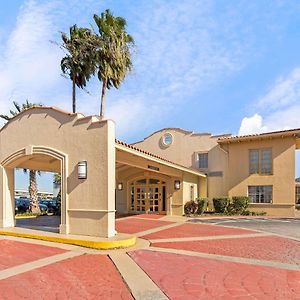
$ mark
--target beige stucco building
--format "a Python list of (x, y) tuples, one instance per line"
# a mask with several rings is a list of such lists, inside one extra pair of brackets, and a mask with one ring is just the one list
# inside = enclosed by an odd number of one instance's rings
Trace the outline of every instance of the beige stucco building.
[(294, 216), (295, 206), (295, 152), (299, 147), (300, 129), (296, 129), (245, 136), (233, 136), (229, 135), (215, 136), (206, 133), (200, 134), (176, 128), (167, 128), (153, 133), (142, 141), (135, 143), (135, 146), (152, 152), (190, 168), (196, 169), (207, 175), (207, 196), (210, 200), (215, 197), (230, 196), (249, 196), (252, 200), (250, 207), (252, 211), (265, 211), (268, 215)]
[(37, 107), (26, 110), (13, 118), (0, 130), (0, 227), (10, 227), (15, 225), (14, 212), (14, 168), (24, 168), (61, 173), (62, 181), (62, 207), (60, 233), (110, 237), (115, 235), (115, 214), (142, 213), (155, 213), (181, 216), (184, 212), (184, 204), (199, 197), (212, 197), (249, 195), (253, 201), (250, 209), (262, 211), (275, 215), (293, 216), (295, 204), (295, 151), (300, 145), (298, 138), (300, 130), (292, 130), (240, 137), (233, 137), (229, 135), (215, 136), (208, 134), (198, 134), (180, 129), (173, 128), (163, 129), (154, 133), (140, 142), (130, 145), (115, 139), (115, 123), (111, 120), (101, 120), (96, 116), (84, 116), (78, 113), (73, 114), (49, 107)]

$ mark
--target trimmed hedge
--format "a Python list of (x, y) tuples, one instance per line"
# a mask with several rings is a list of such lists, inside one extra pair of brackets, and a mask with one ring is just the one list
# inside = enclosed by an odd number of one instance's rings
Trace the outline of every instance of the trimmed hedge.
[(216, 213), (225, 213), (230, 202), (230, 199), (227, 197), (221, 197), (219, 198), (213, 198), (213, 202), (214, 208)]
[(196, 213), (200, 215), (204, 214), (203, 213), (207, 208), (208, 203), (208, 199), (206, 198), (197, 198), (196, 201), (198, 206), (197, 211)]

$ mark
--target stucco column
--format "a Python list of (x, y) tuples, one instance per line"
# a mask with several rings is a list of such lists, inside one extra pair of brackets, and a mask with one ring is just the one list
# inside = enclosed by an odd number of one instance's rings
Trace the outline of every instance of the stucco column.
[(115, 174), (116, 163), (115, 144), (115, 123), (109, 119), (107, 122), (107, 180), (107, 201), (108, 199), (107, 208), (108, 212), (107, 213), (107, 236), (110, 237), (114, 236), (116, 234), (115, 227), (115, 183), (116, 179)]
[(15, 225), (15, 220), (14, 216), (15, 214), (14, 207), (15, 209), (14, 198), (14, 169), (2, 168), (4, 167), (0, 166), (0, 198), (1, 203), (0, 208), (0, 226), (3, 227), (14, 227)]

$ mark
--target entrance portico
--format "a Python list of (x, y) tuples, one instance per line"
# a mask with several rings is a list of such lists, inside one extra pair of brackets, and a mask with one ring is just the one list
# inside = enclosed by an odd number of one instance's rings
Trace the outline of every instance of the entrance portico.
[[(35, 107), (22, 112), (7, 122), (0, 131), (0, 227), (13, 227), (15, 223), (14, 214), (15, 210), (14, 191), (14, 167), (51, 171), (61, 173), (62, 178), (61, 195), (61, 216), (60, 233), (106, 237), (115, 236), (115, 126), (112, 120), (101, 120), (97, 117), (93, 116), (86, 117), (81, 114), (73, 114), (49, 107)], [(86, 165), (86, 173), (83, 177), (78, 167), (82, 164)]]
[(116, 143), (116, 207), (117, 213), (124, 214), (133, 213), (137, 214), (142, 213), (150, 213), (174, 215), (182, 215), (184, 212), (184, 205), (187, 201), (194, 200), (198, 197), (206, 197), (206, 176), (199, 171), (184, 167), (153, 154), (117, 140)]

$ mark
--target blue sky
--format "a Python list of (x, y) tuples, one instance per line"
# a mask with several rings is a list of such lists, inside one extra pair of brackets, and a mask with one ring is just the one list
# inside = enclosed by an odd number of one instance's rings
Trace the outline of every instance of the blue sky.
[[(300, 127), (300, 2), (278, 0), (228, 1), (224, 0), (208, 1), (162, 1), (137, 0), (129, 1), (81, 1), (77, 0), (69, 1), (27, 1), (11, 0), (0, 2), (0, 113), (8, 111), (13, 100), (21, 102), (26, 99), (71, 110), (71, 82), (61, 76), (59, 63), (63, 53), (49, 40), (60, 41), (60, 31), (67, 31), (71, 25), (90, 26), (94, 12), (99, 14), (106, 8), (127, 19), (129, 33), (134, 37), (137, 47), (134, 54), (134, 71), (127, 78), (120, 90), (110, 90), (107, 96), (107, 116), (117, 121), (117, 136), (128, 142), (134, 142), (163, 127), (179, 127), (200, 132), (244, 134), (273, 130)], [(87, 85), (88, 92), (78, 91), (78, 111), (87, 114), (99, 113), (100, 84), (94, 79)], [(43, 175), (39, 181), (40, 189), (49, 189), (50, 176)], [(21, 175), (17, 175), (17, 187), (27, 187), (27, 180)]]

